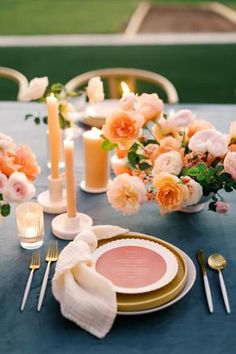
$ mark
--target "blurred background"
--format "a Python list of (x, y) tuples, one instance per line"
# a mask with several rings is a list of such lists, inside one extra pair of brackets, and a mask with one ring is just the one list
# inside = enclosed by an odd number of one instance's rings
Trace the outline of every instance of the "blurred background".
[[(130, 67), (151, 70), (167, 77), (176, 87), (181, 103), (236, 103), (236, 1), (220, 1), (216, 2), (200, 1), (170, 0), (166, 1), (152, 0), (145, 1), (133, 0), (0, 0), (0, 66), (6, 66), (20, 71), (29, 79), (38, 76), (48, 76), (50, 81), (65, 83), (75, 75), (99, 68)], [(0, 100), (15, 99), (17, 88), (14, 83), (0, 79)]]

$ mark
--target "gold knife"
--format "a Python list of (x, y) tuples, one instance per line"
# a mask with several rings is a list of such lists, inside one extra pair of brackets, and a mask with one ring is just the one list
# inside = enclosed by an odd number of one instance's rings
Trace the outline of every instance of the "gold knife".
[(197, 258), (200, 265), (202, 271), (204, 284), (205, 292), (209, 309), (210, 313), (213, 313), (213, 303), (212, 298), (211, 291), (207, 275), (206, 270), (204, 259), (204, 251), (203, 249), (199, 249), (197, 252)]

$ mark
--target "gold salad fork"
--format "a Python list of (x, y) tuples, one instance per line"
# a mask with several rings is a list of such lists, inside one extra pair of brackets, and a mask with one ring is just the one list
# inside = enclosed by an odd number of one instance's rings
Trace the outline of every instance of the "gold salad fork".
[(58, 242), (56, 241), (51, 241), (49, 245), (46, 257), (46, 261), (48, 262), (41, 287), (38, 303), (37, 310), (40, 311), (43, 301), (47, 285), (49, 273), (51, 262), (53, 262), (57, 261), (58, 257)]
[(41, 252), (37, 251), (32, 254), (31, 262), (29, 266), (30, 270), (31, 269), (25, 289), (22, 301), (21, 307), (21, 311), (23, 311), (27, 300), (31, 285), (33, 277), (34, 271), (40, 268), (40, 253)]

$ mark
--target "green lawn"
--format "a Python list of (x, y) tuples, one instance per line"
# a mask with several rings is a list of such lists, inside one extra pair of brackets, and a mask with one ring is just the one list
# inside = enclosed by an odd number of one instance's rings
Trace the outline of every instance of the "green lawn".
[[(0, 0), (0, 35), (12, 35), (19, 34), (23, 35), (40, 34), (60, 34), (83, 33), (109, 33), (122, 32), (130, 17), (138, 4), (141, 0), (52, 0)], [(184, 3), (199, 3), (199, 0), (149, 0), (149, 2), (158, 4), (163, 3), (167, 4)], [(223, 0), (219, 2), (235, 5), (235, 1)]]
[[(84, 72), (98, 68), (113, 67), (134, 67), (147, 69), (158, 72), (169, 78), (174, 84), (178, 90), (181, 102), (231, 103), (236, 103), (236, 72), (235, 68), (236, 48), (236, 44), (230, 45), (194, 45), (162, 46), (98, 47), (56, 47), (52, 48), (48, 47), (30, 48), (0, 48), (0, 66), (8, 66), (22, 71), (29, 79), (35, 76), (41, 76), (48, 75), (51, 82), (65, 82), (75, 75)], [(14, 98), (11, 85), (3, 85), (0, 81), (0, 99)]]

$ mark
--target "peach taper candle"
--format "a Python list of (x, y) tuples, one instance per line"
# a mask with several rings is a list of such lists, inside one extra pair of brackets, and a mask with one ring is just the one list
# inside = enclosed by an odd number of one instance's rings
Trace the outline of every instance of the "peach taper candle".
[(64, 140), (64, 146), (65, 168), (66, 185), (67, 203), (67, 211), (68, 217), (75, 217), (77, 212), (76, 205), (76, 191), (75, 186), (74, 165), (74, 142), (71, 140)]

